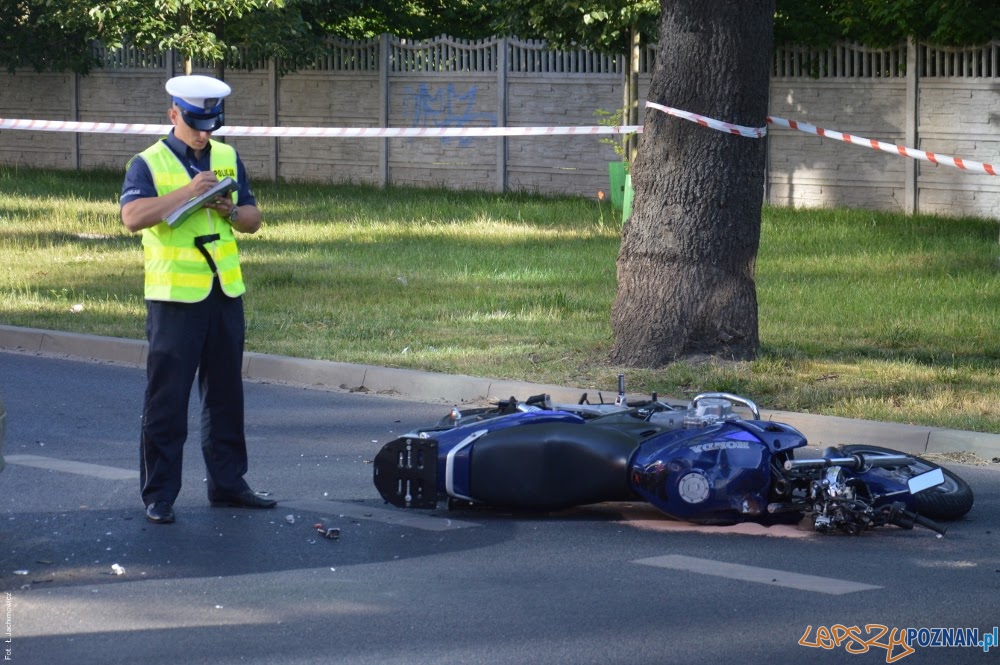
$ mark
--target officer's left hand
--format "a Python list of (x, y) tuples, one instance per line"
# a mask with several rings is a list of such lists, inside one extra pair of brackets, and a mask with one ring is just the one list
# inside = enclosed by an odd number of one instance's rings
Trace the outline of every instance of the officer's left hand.
[(224, 197), (214, 197), (203, 204), (204, 207), (216, 210), (223, 217), (227, 218), (232, 210), (235, 206), (231, 199)]

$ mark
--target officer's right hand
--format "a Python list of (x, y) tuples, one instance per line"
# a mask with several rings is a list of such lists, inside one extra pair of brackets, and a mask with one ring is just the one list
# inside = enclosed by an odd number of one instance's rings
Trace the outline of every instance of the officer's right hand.
[(213, 187), (219, 182), (217, 177), (213, 171), (204, 171), (195, 175), (188, 187), (190, 188), (190, 198), (193, 198), (204, 193)]

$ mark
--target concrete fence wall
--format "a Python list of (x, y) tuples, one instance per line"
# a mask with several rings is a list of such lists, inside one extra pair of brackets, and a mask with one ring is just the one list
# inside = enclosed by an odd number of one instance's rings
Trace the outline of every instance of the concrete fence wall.
[[(329, 56), (310, 69), (278, 77), (274, 63), (260, 63), (251, 71), (231, 66), (225, 77), (235, 90), (225, 106), (228, 125), (346, 127), (458, 127), (595, 125), (597, 110), (613, 111), (621, 106), (624, 59), (584, 51), (554, 52), (540, 42), (504, 38), (472, 42), (444, 37), (412, 44), (386, 35), (366, 42), (331, 41)], [(780, 49), (776, 52), (770, 94), (770, 114), (879, 140), (988, 163), (1000, 162), (1000, 41), (977, 49), (943, 49), (913, 43), (880, 50), (845, 44), (829, 50)], [(616, 159), (613, 148), (594, 136), (486, 138), (231, 138), (255, 179), (430, 186), (491, 190), (522, 190), (592, 196), (608, 187), (607, 162)], [(768, 136), (768, 199), (772, 204), (808, 207), (845, 206), (1000, 218), (1000, 179), (931, 164), (772, 126)], [(172, 53), (130, 51), (100, 52), (107, 65), (88, 76), (20, 71), (14, 75), (0, 74), (0, 118), (166, 124), (165, 80), (181, 70)], [(119, 167), (153, 140), (150, 136), (0, 130), (0, 163), (63, 169)], [(656, 54), (653, 47), (644, 52), (639, 99), (645, 99)]]
[[(828, 51), (779, 49), (771, 82), (770, 114), (856, 135), (941, 154), (1000, 166), (1000, 40), (976, 49), (948, 49), (910, 43), (887, 49), (872, 49), (847, 44)], [(916, 160), (798, 132), (773, 128), (769, 136), (768, 198), (773, 204), (809, 207), (839, 205), (875, 209), (1000, 218), (1000, 178)]]

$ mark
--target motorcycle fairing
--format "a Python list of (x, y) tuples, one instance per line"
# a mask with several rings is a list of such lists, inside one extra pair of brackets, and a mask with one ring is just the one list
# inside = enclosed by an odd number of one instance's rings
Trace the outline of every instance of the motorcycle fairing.
[(858, 471), (844, 470), (844, 474), (849, 478), (859, 479), (865, 483), (869, 492), (874, 496), (883, 498), (876, 501), (878, 505), (888, 503), (888, 499), (901, 497), (908, 508), (913, 508), (914, 504), (913, 495), (909, 490), (908, 475), (898, 475), (894, 468), (873, 468), (865, 471)]

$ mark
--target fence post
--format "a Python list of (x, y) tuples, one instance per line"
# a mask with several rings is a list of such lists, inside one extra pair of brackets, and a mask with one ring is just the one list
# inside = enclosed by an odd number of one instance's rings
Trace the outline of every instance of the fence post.
[[(389, 101), (390, 85), (389, 80), (390, 60), (390, 36), (387, 32), (380, 35), (379, 56), (379, 92), (380, 96), (379, 111), (379, 126), (386, 129), (389, 125)], [(389, 138), (380, 139), (378, 160), (379, 182), (382, 187), (386, 187), (390, 183), (389, 162)]]
[[(905, 145), (915, 148), (919, 148), (918, 124), (919, 120), (919, 88), (920, 64), (919, 46), (911, 36), (907, 42), (906, 80), (905, 123)], [(915, 159), (906, 159), (904, 166), (904, 212), (909, 215), (919, 212), (919, 193), (918, 180), (919, 166)]]
[(772, 133), (769, 127), (767, 133), (764, 137), (765, 161), (764, 167), (763, 202), (768, 205), (771, 205), (771, 190), (772, 162), (772, 147), (770, 144)]
[[(508, 68), (508, 37), (501, 37), (497, 45), (497, 57), (494, 63), (497, 76), (497, 127), (503, 127), (507, 126)], [(502, 193), (507, 191), (508, 182), (507, 173), (508, 147), (508, 139), (505, 135), (497, 138), (497, 176), (496, 185), (497, 191)]]
[[(75, 122), (80, 122), (80, 100), (79, 89), (80, 75), (75, 72), (72, 76), (70, 101), (71, 105), (71, 119)], [(74, 170), (79, 171), (81, 164), (81, 141), (79, 132), (73, 132), (72, 154)]]
[[(279, 78), (277, 72), (276, 57), (268, 59), (268, 92), (269, 96), (268, 115), (268, 122), (273, 128), (278, 126), (278, 114)], [(277, 182), (280, 176), (280, 146), (278, 137), (273, 137), (270, 142), (270, 172), (271, 180)]]

